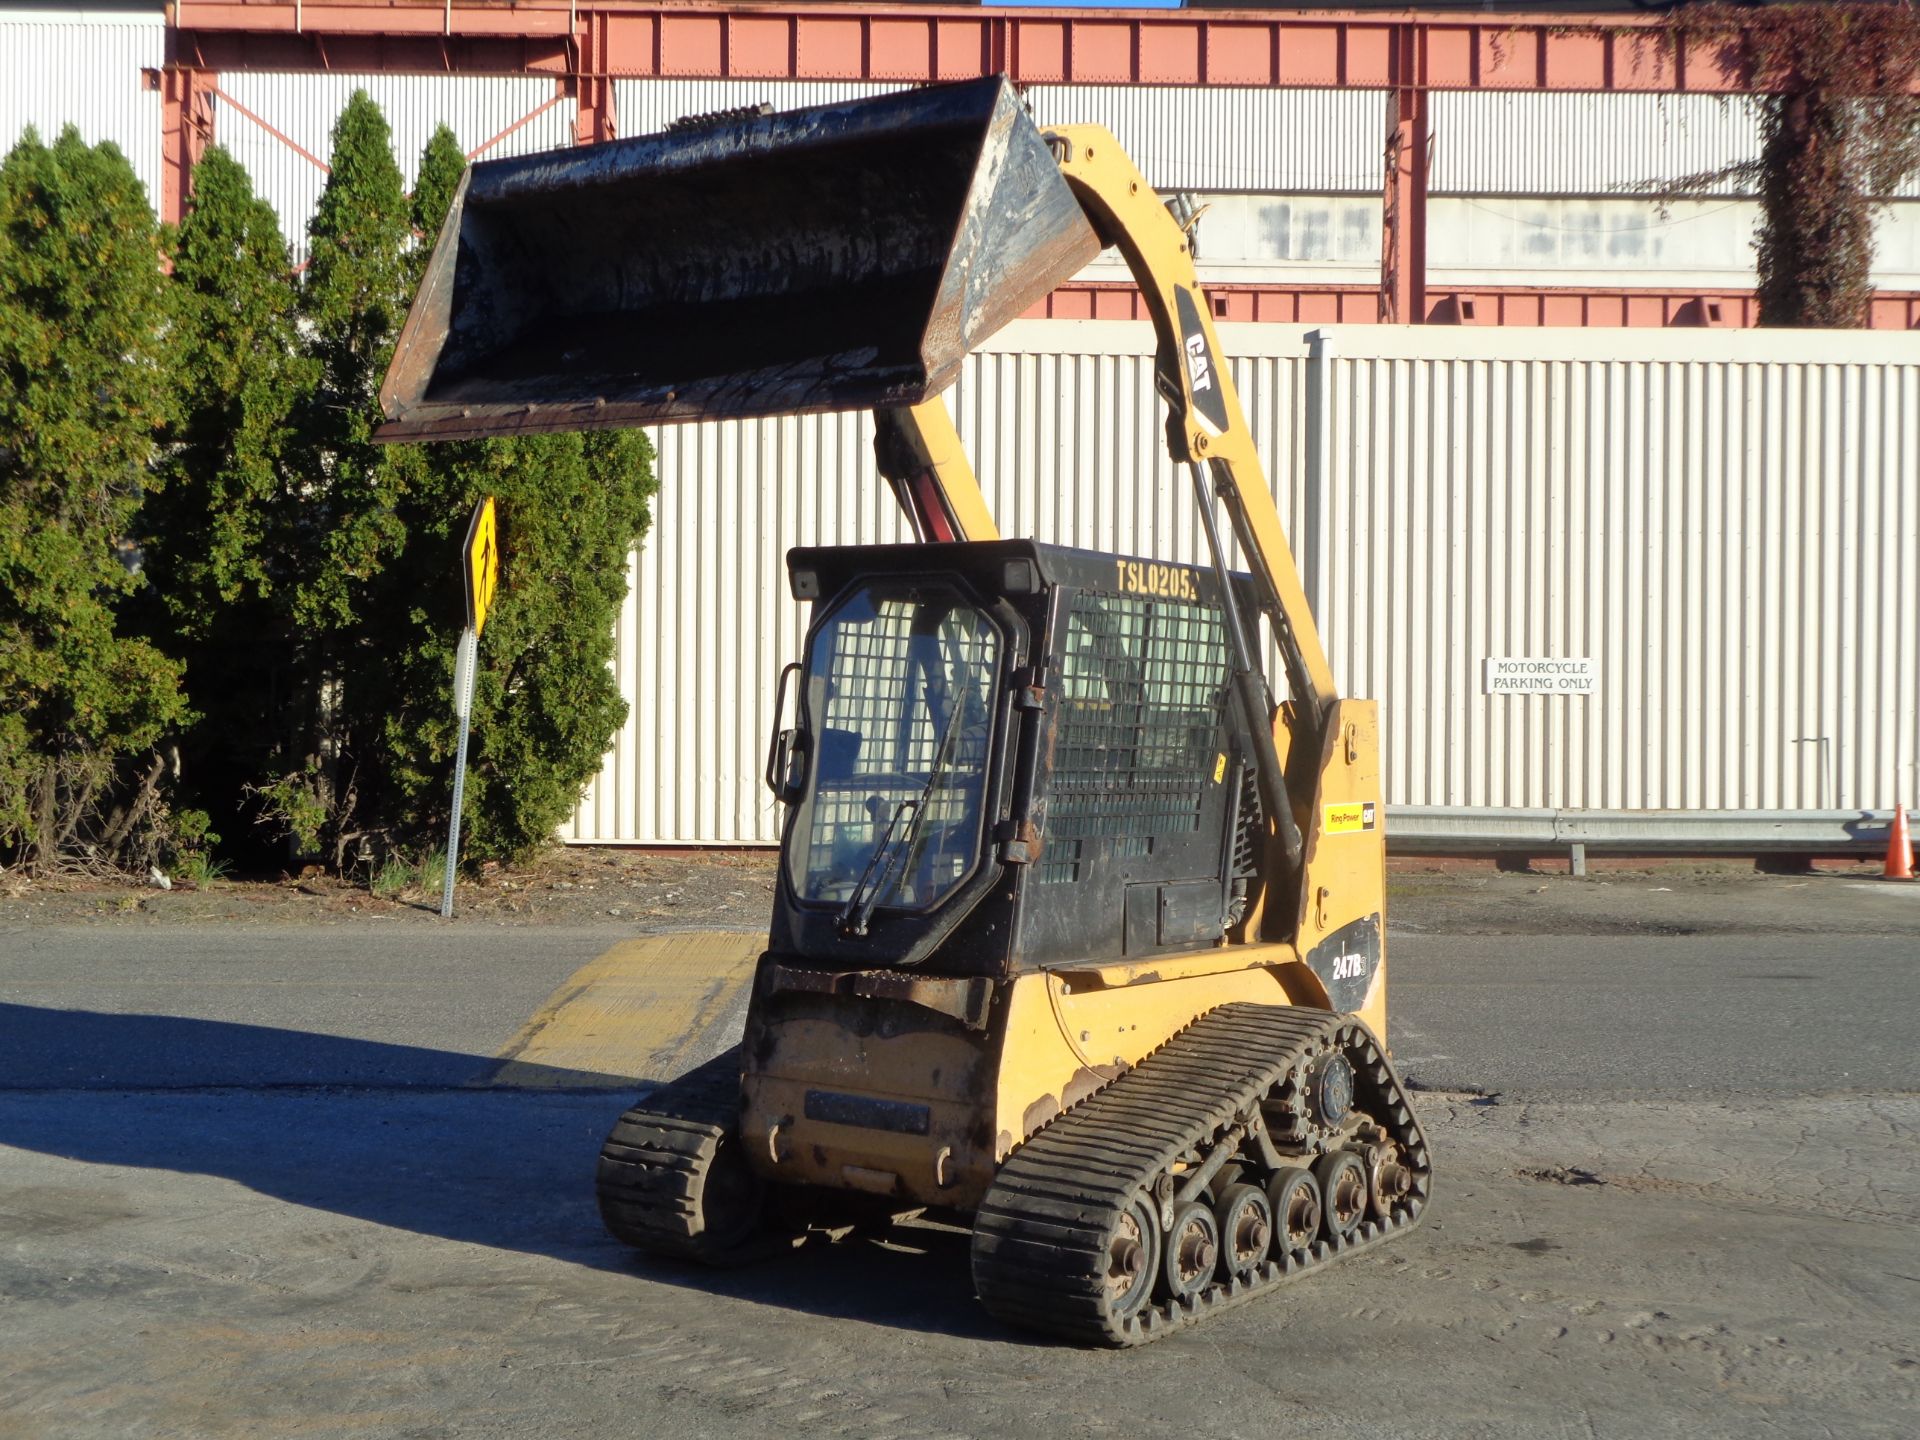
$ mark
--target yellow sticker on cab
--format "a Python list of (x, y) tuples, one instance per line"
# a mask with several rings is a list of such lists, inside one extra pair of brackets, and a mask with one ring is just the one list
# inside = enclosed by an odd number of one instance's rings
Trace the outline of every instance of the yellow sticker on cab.
[(1358, 833), (1376, 830), (1378, 822), (1378, 807), (1376, 801), (1327, 803), (1324, 807), (1323, 831), (1328, 834)]

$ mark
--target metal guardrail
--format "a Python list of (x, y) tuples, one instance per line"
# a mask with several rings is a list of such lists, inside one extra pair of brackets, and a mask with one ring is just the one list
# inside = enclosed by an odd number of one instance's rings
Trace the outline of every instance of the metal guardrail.
[(1840, 810), (1604, 810), (1388, 806), (1385, 816), (1388, 853), (1429, 854), (1570, 851), (1578, 868), (1587, 849), (1620, 853), (1875, 855), (1885, 852), (1893, 816), (1890, 811)]

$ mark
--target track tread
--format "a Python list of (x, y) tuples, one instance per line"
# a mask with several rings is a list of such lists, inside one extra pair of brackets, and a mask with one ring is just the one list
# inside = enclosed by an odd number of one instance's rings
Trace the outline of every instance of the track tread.
[(597, 1167), (597, 1192), (603, 1223), (616, 1240), (650, 1253), (697, 1260), (715, 1260), (698, 1227), (700, 1193), (708, 1168), (734, 1119), (739, 1095), (740, 1051), (737, 1046), (656, 1091), (620, 1117), (604, 1142)]
[[(972, 1253), (975, 1288), (989, 1311), (1005, 1321), (1079, 1341), (1115, 1346), (1138, 1345), (1411, 1227), (1425, 1207), (1430, 1181), (1427, 1146), (1397, 1074), (1379, 1043), (1355, 1017), (1293, 1007), (1232, 1004), (1202, 1016), (1121, 1077), (1036, 1133), (1004, 1162), (976, 1215)], [(1262, 1263), (1250, 1275), (1217, 1282), (1187, 1302), (1157, 1302), (1123, 1321), (1111, 1315), (1100, 1270), (1111, 1231), (1134, 1196), (1167, 1168), (1274, 1091), (1309, 1055), (1331, 1043), (1354, 1059), (1359, 1088), (1372, 1092), (1365, 1110), (1386, 1125), (1414, 1170), (1413, 1189), (1385, 1224), (1369, 1220), (1338, 1242), (1323, 1240)]]

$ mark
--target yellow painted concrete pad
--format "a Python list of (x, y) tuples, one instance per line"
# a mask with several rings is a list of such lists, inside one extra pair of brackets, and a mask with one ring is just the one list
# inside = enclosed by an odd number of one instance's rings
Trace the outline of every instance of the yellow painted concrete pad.
[(639, 1080), (670, 1080), (689, 1068), (710, 1028), (730, 1013), (767, 942), (763, 932), (701, 931), (650, 936), (621, 942), (571, 975), (526, 1023), (476, 1084), (525, 1088), (626, 1087)]

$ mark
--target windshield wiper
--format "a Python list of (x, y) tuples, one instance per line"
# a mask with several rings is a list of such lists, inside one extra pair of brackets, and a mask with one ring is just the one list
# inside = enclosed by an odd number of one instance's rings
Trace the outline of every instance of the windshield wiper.
[[(866, 936), (871, 914), (883, 898), (893, 893), (896, 862), (904, 856), (910, 857), (929, 811), (932, 794), (949, 761), (960, 718), (971, 690), (972, 669), (969, 665), (954, 692), (954, 702), (920, 795), (905, 799), (896, 806), (880, 842), (838, 918), (841, 926), (855, 936)], [(901, 817), (910, 807), (913, 813), (904, 831), (900, 830)], [(869, 883), (884, 857), (888, 863), (869, 889)]]
[[(888, 891), (894, 864), (894, 838), (902, 815), (912, 807), (917, 812), (924, 806), (924, 790), (921, 797), (904, 799), (897, 804), (889, 820), (887, 828), (838, 918), (842, 927), (858, 937), (867, 934), (867, 924), (880, 896)], [(884, 856), (888, 863), (877, 884), (868, 886)], [(917, 824), (909, 827), (909, 834), (917, 832)]]

